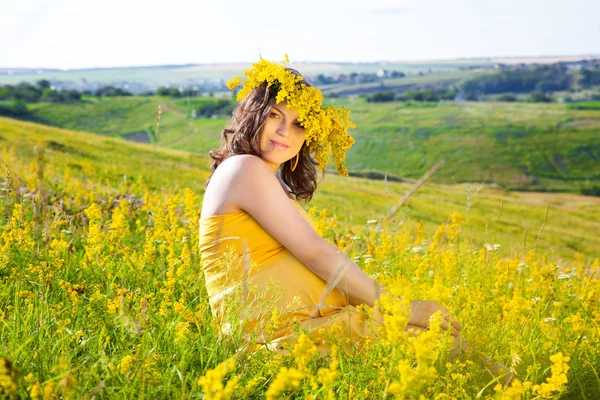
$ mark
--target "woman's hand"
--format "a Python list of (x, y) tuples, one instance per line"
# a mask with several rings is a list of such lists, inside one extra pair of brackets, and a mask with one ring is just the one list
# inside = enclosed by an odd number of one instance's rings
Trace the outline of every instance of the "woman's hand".
[(414, 325), (428, 330), (430, 323), (430, 319), (433, 314), (438, 311), (441, 311), (442, 315), (442, 329), (446, 330), (450, 329), (454, 337), (458, 337), (462, 328), (461, 324), (453, 318), (450, 315), (449, 311), (442, 307), (434, 301), (428, 300), (414, 300), (410, 302), (411, 314), (409, 318), (408, 325)]

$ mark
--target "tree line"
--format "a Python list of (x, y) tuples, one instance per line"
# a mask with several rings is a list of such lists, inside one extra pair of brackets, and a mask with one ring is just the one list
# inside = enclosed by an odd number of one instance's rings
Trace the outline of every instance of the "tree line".
[(464, 82), (462, 88), (463, 92), (477, 95), (482, 94), (515, 93), (548, 92), (576, 89), (576, 85), (586, 88), (600, 85), (600, 67), (590, 68), (583, 68), (579, 70), (571, 70), (561, 63), (549, 65), (524, 68), (511, 68), (493, 74), (475, 77)]

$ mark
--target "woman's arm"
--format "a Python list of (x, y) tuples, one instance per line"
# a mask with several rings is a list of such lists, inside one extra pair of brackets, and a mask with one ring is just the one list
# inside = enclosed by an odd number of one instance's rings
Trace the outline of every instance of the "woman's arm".
[[(272, 236), (292, 253), (309, 269), (328, 283), (346, 294), (351, 305), (366, 304), (373, 307), (382, 292), (381, 286), (360, 269), (350, 258), (333, 245), (321, 238), (292, 204), (282, 188), (276, 176), (260, 158), (249, 155), (241, 155), (229, 159), (219, 166), (219, 176), (226, 182), (228, 195), (234, 203), (249, 214)], [(446, 318), (443, 323), (444, 327), (460, 330), (460, 324), (451, 318), (448, 312), (433, 301), (423, 300), (411, 301), (411, 315), (409, 324), (428, 328), (429, 318), (435, 311), (442, 311)]]
[(219, 166), (219, 178), (227, 182), (227, 192), (230, 201), (249, 214), (272, 236), (285, 247), (307, 267), (329, 284), (343, 268), (345, 272), (334, 286), (348, 295), (350, 304), (355, 305), (364, 303), (373, 306), (379, 294), (379, 285), (365, 273), (347, 256), (333, 245), (321, 238), (299, 212), (286, 195), (273, 171), (259, 158), (251, 155), (243, 155), (230, 158)]
[(378, 299), (382, 290), (381, 286), (371, 278), (346, 255), (330, 243), (322, 239), (318, 246), (313, 253), (311, 258), (303, 261), (308, 268), (328, 283), (336, 282), (335, 287), (348, 295), (349, 304), (355, 306), (362, 304), (366, 304), (373, 307)]

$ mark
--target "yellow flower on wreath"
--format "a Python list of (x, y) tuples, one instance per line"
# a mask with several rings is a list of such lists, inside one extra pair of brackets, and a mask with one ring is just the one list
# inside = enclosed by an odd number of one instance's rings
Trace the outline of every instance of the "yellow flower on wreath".
[[(329, 163), (330, 154), (338, 172), (344, 176), (349, 175), (344, 160), (348, 149), (354, 144), (354, 140), (348, 133), (348, 129), (357, 127), (349, 119), (349, 110), (342, 107), (322, 106), (323, 96), (320, 90), (302, 83), (303, 78), (286, 69), (286, 65), (289, 61), (287, 54), (281, 64), (262, 59), (256, 63), (249, 70), (243, 71), (246, 78), (242, 88), (237, 95), (237, 101), (244, 99), (252, 90), (265, 83), (277, 89), (276, 103), (287, 101), (287, 107), (299, 113), (298, 121), (302, 124), (306, 131), (305, 138), (308, 149), (318, 163), (320, 171)], [(242, 84), (241, 79), (237, 76), (226, 84), (231, 91)]]

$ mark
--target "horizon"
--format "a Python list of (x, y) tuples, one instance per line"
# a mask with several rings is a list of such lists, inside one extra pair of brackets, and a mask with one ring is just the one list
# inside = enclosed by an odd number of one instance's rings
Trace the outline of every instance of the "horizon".
[[(469, 57), (430, 59), (407, 60), (386, 60), (364, 61), (357, 62), (353, 61), (296, 61), (288, 63), (289, 65), (298, 64), (379, 64), (383, 63), (398, 64), (419, 64), (440, 63), (456, 61), (487, 61), (501, 63), (497, 60), (508, 60), (513, 59), (517, 60), (526, 59), (546, 60), (551, 59), (562, 59), (559, 61), (548, 61), (551, 62), (571, 62), (579, 60), (587, 60), (600, 59), (600, 53), (596, 54), (590, 53), (588, 54), (560, 54), (538, 55), (524, 55), (487, 57), (483, 56), (479, 57)], [(101, 70), (113, 69), (144, 68), (178, 67), (195, 66), (212, 66), (235, 65), (250, 65), (255, 61), (238, 61), (236, 62), (218, 62), (196, 63), (174, 64), (138, 65), (122, 65), (95, 67), (79, 68), (50, 68), (41, 66), (33, 67), (5, 67), (0, 64), (0, 70), (30, 70), (59, 71), (63, 72), (72, 71)]]
[(523, 58), (596, 55), (600, 54), (600, 25), (595, 16), (600, 14), (600, 3), (589, 0), (574, 0), (567, 4), (564, 0), (534, 0), (527, 2), (508, 0), (502, 3), (472, 0), (457, 0), (451, 4), (440, 0), (334, 0), (330, 1), (306, 0), (301, 6), (268, 0), (238, 1), (217, 4), (172, 0), (167, 7), (139, 0), (122, 3), (117, 0), (83, 3), (73, 0), (52, 3), (48, 0), (25, 0), (3, 5), (4, 19), (0, 27), (0, 69), (47, 69), (66, 70), (250, 63), (260, 59), (281, 60), (287, 53), (292, 62), (335, 63), (419, 62), (503, 58)]

